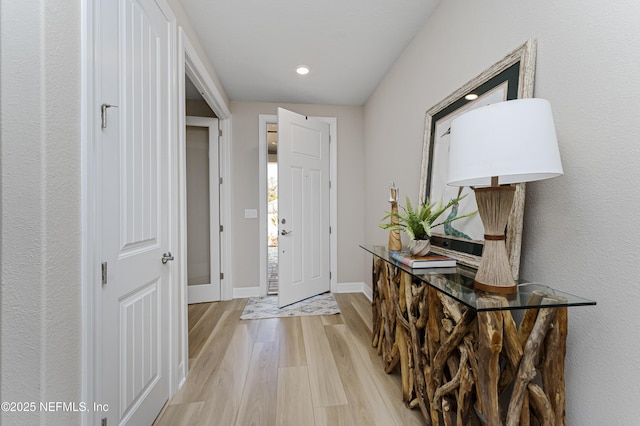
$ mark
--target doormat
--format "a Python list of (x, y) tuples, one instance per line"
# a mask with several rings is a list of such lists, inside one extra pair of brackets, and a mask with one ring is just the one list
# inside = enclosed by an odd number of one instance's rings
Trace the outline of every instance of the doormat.
[(261, 298), (253, 297), (248, 299), (240, 319), (259, 319), (281, 317), (308, 316), (317, 315), (330, 315), (339, 314), (340, 310), (334, 296), (330, 293), (324, 293), (278, 309), (278, 296), (269, 296)]

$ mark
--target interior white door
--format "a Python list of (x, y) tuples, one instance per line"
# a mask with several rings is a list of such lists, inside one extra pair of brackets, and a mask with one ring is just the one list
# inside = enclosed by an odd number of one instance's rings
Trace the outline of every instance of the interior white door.
[(330, 136), (328, 124), (278, 107), (278, 158), (279, 264), (279, 307), (284, 306), (330, 290), (330, 254), (329, 250), (330, 224), (329, 193), (330, 177), (329, 150)]
[[(187, 238), (187, 287), (189, 304), (220, 301), (220, 263), (219, 154), (219, 143), (218, 120), (214, 118), (187, 116), (186, 121), (186, 152)], [(198, 130), (203, 131), (204, 135), (200, 138)]]
[(171, 278), (170, 273), (170, 180), (169, 145), (172, 141), (170, 104), (171, 72), (171, 29), (167, 19), (154, 0), (99, 1), (100, 51), (99, 100), (115, 107), (103, 108), (105, 118), (99, 141), (100, 229), (102, 245), (101, 256), (106, 263), (106, 280), (100, 294), (100, 313), (97, 317), (101, 336), (98, 345), (100, 373), (99, 401), (109, 405), (109, 410), (101, 415), (109, 425), (151, 425), (169, 396), (169, 323)]

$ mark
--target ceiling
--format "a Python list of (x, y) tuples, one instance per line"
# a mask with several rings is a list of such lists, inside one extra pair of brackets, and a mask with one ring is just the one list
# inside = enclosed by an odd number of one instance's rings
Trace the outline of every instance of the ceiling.
[[(187, 0), (182, 0), (183, 7), (230, 100), (348, 105), (364, 105), (390, 67), (426, 21), (441, 0)], [(296, 75), (295, 69), (303, 63), (312, 70), (305, 76)]]

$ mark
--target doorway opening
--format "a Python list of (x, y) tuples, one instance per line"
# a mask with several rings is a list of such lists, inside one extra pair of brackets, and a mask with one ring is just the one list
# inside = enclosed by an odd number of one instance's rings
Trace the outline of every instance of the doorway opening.
[(216, 301), (220, 300), (220, 224), (218, 119), (194, 85), (189, 76), (185, 74), (185, 177), (186, 213), (186, 250), (187, 300), (188, 304)]
[(279, 277), (278, 270), (278, 165), (277, 150), (278, 132), (276, 123), (266, 123), (267, 129), (267, 146), (268, 151), (267, 168), (267, 228), (268, 232), (267, 241), (267, 285), (267, 295), (278, 295), (278, 281)]
[(209, 182), (210, 178), (209, 162), (210, 152), (208, 127), (186, 126), (186, 163), (187, 177), (186, 181), (187, 193), (187, 286), (204, 285), (212, 283), (211, 264), (211, 206)]
[[(259, 260), (260, 276), (259, 294), (262, 298), (268, 294), (269, 282), (269, 271), (278, 274), (277, 279), (271, 280), (275, 283), (281, 284), (280, 263), (278, 258), (270, 257), (275, 261), (270, 264), (275, 267), (269, 268), (269, 243), (270, 237), (269, 202), (268, 190), (269, 174), (268, 170), (270, 162), (278, 163), (278, 132), (283, 130), (278, 128), (278, 115), (259, 114), (259, 174), (260, 178), (259, 193), (259, 210), (258, 214), (260, 233), (260, 256)], [(337, 117), (310, 117), (326, 122), (330, 127), (330, 179), (332, 183), (329, 190), (330, 218), (330, 227), (332, 231), (330, 235), (330, 248), (329, 252), (331, 270), (337, 271), (337, 194), (336, 190), (338, 181), (336, 168), (337, 148)], [(272, 139), (276, 143), (274, 157), (268, 152), (272, 149), (268, 142), (269, 129), (274, 132)], [(336, 274), (330, 275), (331, 291), (337, 291)], [(279, 225), (282, 218), (278, 217), (275, 222)], [(276, 178), (278, 173), (275, 168), (273, 173)], [(278, 254), (281, 247), (277, 247), (275, 251)], [(276, 294), (281, 293), (281, 287)], [(282, 187), (282, 182), (277, 183)], [(280, 235), (276, 233), (276, 237)]]

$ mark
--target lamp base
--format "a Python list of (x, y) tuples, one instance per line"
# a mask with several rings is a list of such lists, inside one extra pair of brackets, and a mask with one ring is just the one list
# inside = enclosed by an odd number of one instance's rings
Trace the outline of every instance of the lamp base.
[(517, 290), (516, 284), (513, 278), (511, 266), (508, 259), (505, 242), (505, 231), (512, 205), (516, 187), (510, 186), (493, 186), (474, 189), (479, 213), (485, 229), (485, 241), (482, 256), (474, 282), (474, 287), (479, 290), (493, 293), (506, 294), (514, 294)]

